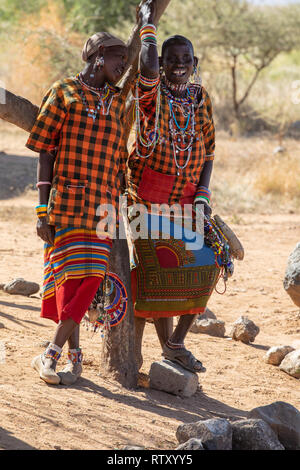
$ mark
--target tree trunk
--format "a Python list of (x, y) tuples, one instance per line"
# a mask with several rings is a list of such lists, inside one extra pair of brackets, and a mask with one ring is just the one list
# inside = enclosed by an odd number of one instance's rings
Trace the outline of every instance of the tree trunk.
[[(110, 272), (117, 274), (124, 284), (126, 288), (128, 296), (127, 312), (125, 318), (121, 323), (110, 330), (104, 350), (104, 362), (108, 370), (113, 372), (118, 381), (124, 386), (129, 388), (133, 388), (137, 386), (137, 367), (135, 359), (134, 344), (134, 315), (131, 295), (128, 245), (126, 240), (115, 240), (114, 242), (109, 264)], [(0, 103), (0, 118), (13, 124), (29, 132), (34, 124), (38, 111), (38, 107), (27, 100), (1, 88), (0, 89), (1, 96), (5, 96), (4, 103)], [(131, 81), (136, 73), (138, 66), (138, 54), (140, 49), (139, 28), (135, 26), (128, 42), (129, 56), (127, 67), (127, 74), (123, 82), (124, 89), (123, 93), (129, 94)], [(160, 0), (158, 3), (157, 18), (157, 22), (169, 4), (171, 0)], [(127, 123), (127, 136), (129, 136), (131, 121)]]
[(16, 95), (0, 87), (0, 93), (4, 98), (4, 103), (0, 103), (0, 118), (13, 124), (25, 130), (26, 131), (30, 132), (37, 116), (39, 108), (26, 99)]
[[(105, 370), (113, 374), (114, 378), (125, 387), (134, 389), (137, 385), (138, 370), (135, 358), (134, 323), (134, 315), (133, 304), (131, 294), (130, 268), (129, 263), (129, 254), (127, 240), (118, 239), (114, 241), (109, 261), (109, 272), (118, 275), (124, 285), (127, 292), (127, 310), (124, 318), (119, 325), (112, 327), (108, 332), (104, 343), (103, 360), (103, 365)], [(107, 305), (110, 296), (106, 296), (105, 305)]]

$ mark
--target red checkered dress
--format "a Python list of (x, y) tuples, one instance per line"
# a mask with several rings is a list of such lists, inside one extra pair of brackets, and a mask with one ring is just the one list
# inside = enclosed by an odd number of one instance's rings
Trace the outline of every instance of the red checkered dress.
[[(189, 88), (190, 94), (195, 97), (195, 129), (196, 135), (192, 147), (191, 157), (188, 164), (182, 171), (177, 169), (174, 158), (173, 147), (169, 128), (170, 114), (168, 99), (162, 88), (159, 122), (159, 140), (154, 151), (150, 157), (145, 159), (138, 156), (136, 152), (136, 142), (134, 142), (128, 161), (128, 195), (129, 202), (138, 202), (143, 203), (150, 207), (148, 203), (165, 203), (169, 204), (180, 203), (192, 203), (195, 195), (205, 161), (214, 160), (215, 140), (215, 131), (212, 113), (211, 101), (207, 92), (204, 87), (192, 84)], [(153, 137), (158, 86), (146, 92), (139, 88), (141, 119), (141, 131), (144, 139), (149, 142)], [(187, 119), (178, 109), (174, 108), (175, 116), (179, 126), (184, 128)], [(183, 167), (188, 156), (188, 151), (177, 154), (177, 160), (179, 165)], [(149, 154), (149, 148), (142, 147), (139, 143), (139, 152), (143, 155)]]

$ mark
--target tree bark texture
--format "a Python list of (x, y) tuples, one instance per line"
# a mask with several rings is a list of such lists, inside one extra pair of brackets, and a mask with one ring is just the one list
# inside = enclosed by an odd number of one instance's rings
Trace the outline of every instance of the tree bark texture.
[[(105, 370), (113, 374), (114, 378), (125, 387), (129, 388), (133, 388), (137, 387), (138, 370), (135, 358), (134, 321), (134, 313), (131, 292), (131, 282), (128, 245), (126, 239), (116, 239), (113, 243), (109, 261), (109, 272), (118, 275), (125, 287), (127, 292), (127, 311), (125, 317), (118, 325), (111, 328), (108, 332), (104, 343), (103, 360), (103, 365)], [(105, 305), (109, 304), (109, 296), (105, 296)]]
[[(134, 315), (131, 294), (128, 244), (126, 240), (115, 240), (114, 242), (109, 264), (110, 271), (118, 275), (124, 284), (128, 294), (127, 312), (125, 318), (121, 323), (110, 330), (104, 349), (104, 362), (108, 370), (113, 372), (119, 382), (124, 386), (129, 388), (133, 388), (137, 386), (137, 367), (135, 359), (134, 344)], [(30, 132), (38, 113), (38, 107), (29, 101), (6, 90), (0, 88), (1, 96), (4, 96), (4, 103), (0, 103), (0, 118)], [(136, 25), (133, 29), (132, 33), (128, 42), (129, 56), (127, 66), (127, 73), (123, 81), (123, 93), (129, 94), (130, 84), (138, 69), (138, 55), (140, 48), (139, 27)], [(169, 4), (171, 0), (158, 0), (157, 18), (157, 22)], [(128, 138), (132, 122), (130, 119), (127, 124), (127, 136)]]

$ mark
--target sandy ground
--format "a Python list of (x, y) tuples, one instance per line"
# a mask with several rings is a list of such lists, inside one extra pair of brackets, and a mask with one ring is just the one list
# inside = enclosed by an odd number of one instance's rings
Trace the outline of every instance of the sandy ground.
[[(236, 224), (231, 224), (244, 244), (246, 256), (243, 262), (235, 262), (235, 276), (229, 281), (225, 295), (214, 293), (208, 305), (220, 320), (225, 321), (227, 335), (232, 324), (240, 315), (246, 315), (260, 327), (260, 332), (253, 344), (247, 345), (226, 338), (219, 338), (190, 333), (186, 341), (187, 347), (202, 360), (208, 371), (199, 376), (200, 388), (192, 398), (179, 398), (166, 393), (140, 387), (136, 390), (127, 390), (111, 379), (103, 377), (99, 372), (101, 364), (101, 338), (82, 328), (82, 347), (84, 351), (84, 374), (73, 387), (50, 386), (41, 381), (30, 365), (33, 356), (43, 351), (42, 342), (52, 339), (55, 324), (39, 318), (41, 301), (39, 295), (30, 298), (10, 295), (0, 292), (0, 377), (0, 449), (119, 449), (130, 442), (151, 449), (174, 449), (177, 445), (175, 433), (179, 424), (212, 417), (245, 417), (251, 408), (280, 400), (300, 408), (299, 380), (292, 378), (277, 368), (264, 362), (265, 351), (271, 346), (285, 344), (300, 348), (300, 312), (285, 292), (282, 284), (288, 256), (299, 240), (300, 232), (300, 215), (293, 213), (240, 214)], [(35, 235), (35, 217), (33, 209), (36, 199), (36, 191), (22, 192), (35, 182), (35, 157), (11, 139), (2, 149), (6, 154), (0, 153), (0, 284), (19, 277), (42, 284), (42, 241)], [(160, 358), (160, 346), (152, 324), (147, 322), (144, 340), (142, 373), (147, 374), (152, 362)], [(61, 361), (61, 368), (66, 361), (65, 354)]]

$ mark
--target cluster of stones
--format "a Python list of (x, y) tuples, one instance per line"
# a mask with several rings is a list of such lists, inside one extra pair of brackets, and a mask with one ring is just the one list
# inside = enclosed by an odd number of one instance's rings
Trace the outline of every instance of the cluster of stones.
[(276, 402), (269, 405), (255, 408), (248, 413), (248, 417), (241, 419), (234, 419), (216, 418), (180, 425), (177, 430), (176, 435), (179, 445), (176, 449), (195, 450), (300, 450), (300, 413), (296, 408), (289, 404), (284, 402)]
[[(199, 333), (217, 337), (225, 337), (225, 322), (217, 319), (214, 313), (207, 308), (203, 314), (198, 316), (190, 329), (190, 332), (195, 333)], [(232, 326), (231, 330), (228, 336), (235, 340), (245, 342), (243, 343), (247, 344), (254, 341), (260, 330), (258, 326), (254, 324), (254, 322), (245, 316), (240, 316)]]
[[(289, 404), (284, 402), (274, 402), (269, 405), (258, 407), (251, 410), (245, 418), (213, 418), (179, 425), (176, 432), (176, 437), (179, 444), (176, 450), (300, 450), (300, 413), (296, 408)], [(125, 446), (124, 450), (142, 450), (145, 448), (138, 446)]]
[(283, 371), (295, 378), (300, 378), (300, 349), (295, 350), (293, 347), (289, 346), (282, 345), (280, 346), (275, 346), (270, 348), (267, 352), (265, 356), (265, 361), (269, 364), (277, 366)]

